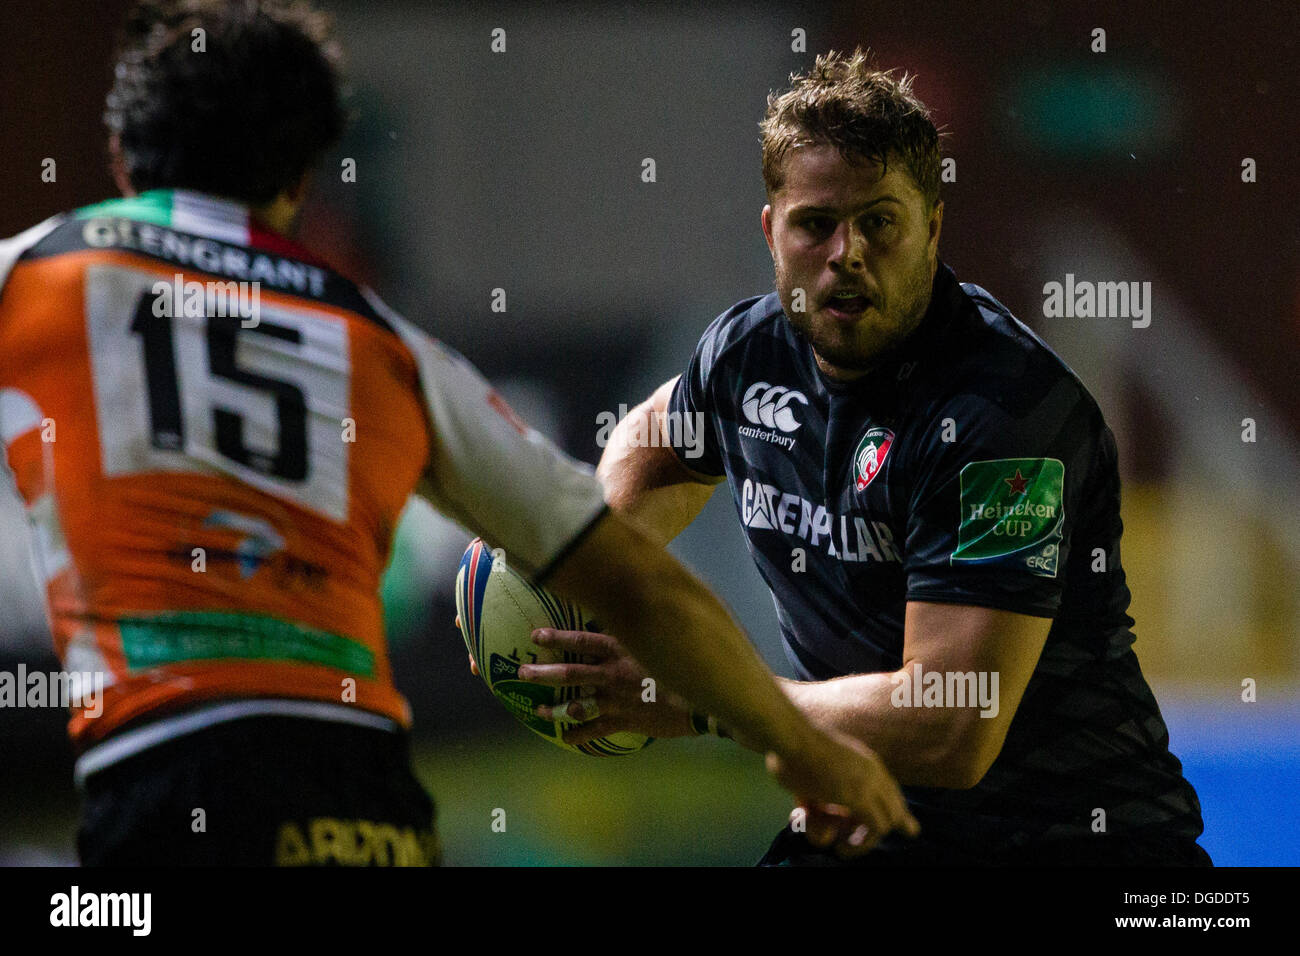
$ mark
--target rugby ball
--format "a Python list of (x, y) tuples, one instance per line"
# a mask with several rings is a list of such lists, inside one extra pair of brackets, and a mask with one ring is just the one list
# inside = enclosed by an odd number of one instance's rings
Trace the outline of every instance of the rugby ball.
[(540, 647), (531, 641), (532, 631), (543, 626), (563, 630), (599, 631), (599, 627), (581, 608), (533, 584), (509, 567), (508, 560), (502, 551), (494, 552), (479, 538), (468, 546), (459, 567), (455, 586), (456, 606), (463, 638), (489, 690), (519, 722), (538, 735), (567, 750), (595, 756), (623, 756), (641, 750), (653, 739), (639, 733), (619, 732), (574, 747), (563, 740), (563, 728), (575, 725), (541, 719), (532, 710), (541, 703), (552, 707), (579, 696), (577, 687), (552, 687), (519, 680), (516, 673), (522, 664), (580, 661), (582, 655)]

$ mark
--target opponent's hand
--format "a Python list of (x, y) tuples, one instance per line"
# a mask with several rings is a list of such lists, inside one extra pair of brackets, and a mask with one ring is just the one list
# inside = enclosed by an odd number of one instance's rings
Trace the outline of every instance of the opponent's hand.
[(786, 754), (769, 753), (766, 759), (768, 769), (783, 787), (794, 794), (799, 805), (795, 812), (803, 812), (807, 840), (816, 847), (832, 846), (837, 854), (848, 857), (857, 856), (868, 851), (895, 827), (909, 836), (917, 836), (921, 826), (908, 810), (901, 789), (878, 756), (859, 741), (837, 732), (818, 730), (807, 744)]
[[(581, 655), (580, 662), (523, 665), (519, 668), (518, 679), (550, 686), (571, 686), (579, 689), (578, 698), (555, 707), (539, 704), (534, 711), (542, 719), (576, 722), (563, 733), (566, 744), (577, 745), (617, 732), (635, 732), (659, 739), (692, 735), (688, 710), (682, 701), (662, 688), (642, 683), (648, 678), (645, 670), (614, 637), (602, 633), (545, 629), (533, 631), (533, 642), (539, 646)], [(653, 700), (647, 700), (649, 688), (653, 688)]]

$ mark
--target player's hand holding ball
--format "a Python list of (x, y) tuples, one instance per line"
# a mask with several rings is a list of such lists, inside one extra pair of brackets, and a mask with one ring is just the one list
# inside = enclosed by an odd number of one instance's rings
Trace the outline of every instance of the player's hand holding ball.
[[(564, 723), (563, 742), (575, 748), (595, 739), (619, 733), (636, 733), (651, 738), (668, 738), (694, 735), (688, 707), (681, 699), (650, 681), (643, 668), (613, 636), (597, 632), (545, 629), (532, 631), (532, 643), (564, 657), (557, 662), (522, 664), (515, 673), (519, 681), (572, 691), (567, 700), (555, 705), (537, 704), (532, 711), (540, 720)], [(469, 659), (472, 673), (482, 676), (472, 654)]]
[[(638, 752), (657, 735), (656, 730), (672, 731), (669, 722), (622, 721), (624, 693), (638, 680), (642, 670), (613, 639), (595, 632), (598, 628), (581, 608), (532, 583), (510, 568), (503, 553), (492, 551), (476, 538), (465, 551), (456, 580), (457, 624), (466, 643), (472, 669), (516, 719), (538, 735), (563, 748), (594, 756), (619, 756)], [(560, 631), (574, 635), (569, 641), (545, 643), (532, 638), (538, 630)], [(601, 709), (610, 717), (601, 720)], [(621, 727), (610, 729), (617, 720)]]
[(576, 724), (564, 733), (564, 742), (576, 746), (595, 738), (618, 732), (633, 732), (656, 738), (688, 736), (692, 733), (689, 712), (683, 702), (654, 683), (643, 668), (614, 637), (601, 633), (543, 628), (532, 633), (533, 642), (539, 646), (575, 658), (571, 663), (531, 664), (521, 667), (519, 678), (543, 685), (578, 688), (576, 698), (555, 707), (540, 705), (536, 712), (543, 719), (572, 721)]

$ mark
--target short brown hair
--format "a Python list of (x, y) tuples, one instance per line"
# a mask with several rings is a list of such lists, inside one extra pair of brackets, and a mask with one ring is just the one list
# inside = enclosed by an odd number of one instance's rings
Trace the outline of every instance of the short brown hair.
[(912, 75), (894, 79), (893, 72), (876, 70), (870, 53), (858, 48), (849, 56), (832, 51), (818, 57), (808, 74), (791, 74), (791, 88), (785, 92), (769, 94), (766, 115), (761, 123), (762, 169), (769, 199), (784, 185), (784, 158), (791, 149), (814, 144), (833, 145), (848, 162), (874, 161), (886, 169), (891, 158), (896, 158), (912, 178), (930, 210), (938, 202), (941, 166), (938, 133), (924, 104), (912, 93)]
[[(107, 99), (106, 126), (116, 137), (127, 177), (135, 189), (188, 188), (257, 204), (267, 203), (292, 184), (341, 137), (345, 123), (340, 72), (341, 52), (331, 36), (331, 21), (302, 0), (139, 0), (128, 16), (118, 48), (114, 82)], [(204, 51), (194, 51), (194, 30), (203, 29)]]

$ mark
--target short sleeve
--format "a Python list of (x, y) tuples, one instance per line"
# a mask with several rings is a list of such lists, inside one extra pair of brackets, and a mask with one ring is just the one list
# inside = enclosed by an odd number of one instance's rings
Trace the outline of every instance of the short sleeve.
[(686, 371), (678, 380), (669, 399), (667, 410), (671, 426), (674, 422), (683, 436), (694, 437), (693, 441), (673, 442), (672, 447), (684, 465), (697, 474), (722, 477), (725, 471), (717, 435), (716, 411), (710, 398), (709, 379), (717, 349), (717, 340), (721, 323), (721, 318), (710, 325), (698, 343)]
[(542, 579), (606, 511), (603, 489), (592, 468), (565, 455), (550, 441), (520, 420), (482, 375), (466, 359), (387, 309), (383, 314), (414, 356), (431, 426), (431, 450), (424, 489), (437, 509), (492, 545), (505, 550), (513, 567), (534, 581)]
[(911, 466), (914, 475), (909, 502), (904, 561), (908, 600), (971, 604), (1042, 617), (1055, 617), (1060, 607), (1075, 520), (1095, 449), (1096, 421), (1086, 395), (1078, 385), (1062, 377), (1032, 408), (1019, 413), (985, 397), (962, 395), (941, 409), (926, 432), (930, 437)]

